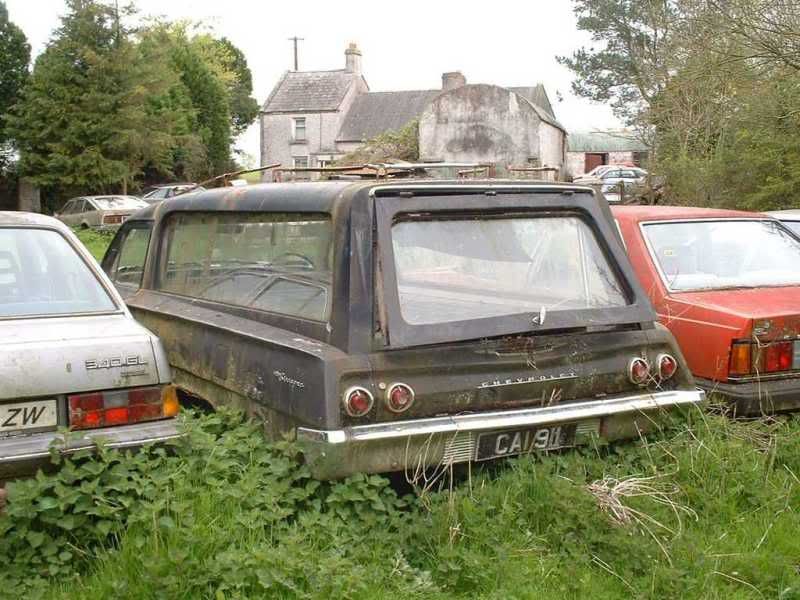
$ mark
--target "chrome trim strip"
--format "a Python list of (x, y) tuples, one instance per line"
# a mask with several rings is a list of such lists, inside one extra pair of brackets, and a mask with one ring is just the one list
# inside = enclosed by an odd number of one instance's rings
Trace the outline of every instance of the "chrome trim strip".
[[(165, 420), (98, 429), (84, 432), (82, 437), (68, 440), (64, 446), (56, 446), (62, 454), (69, 454), (82, 450), (97, 448), (93, 438), (97, 438), (108, 448), (126, 448), (137, 447), (151, 443), (158, 443), (181, 437), (175, 419)], [(0, 439), (0, 466), (44, 458), (50, 456), (50, 446), (65, 438), (58, 432), (43, 433)]]
[(339, 430), (319, 430), (302, 427), (297, 428), (298, 441), (321, 442), (331, 444), (338, 444), (377, 441), (435, 434), (456, 434), (462, 432), (480, 431), (568, 422), (662, 409), (704, 403), (705, 391), (697, 389), (647, 393), (605, 400), (585, 401), (566, 405), (493, 412), (465, 414), (388, 423), (354, 426)]

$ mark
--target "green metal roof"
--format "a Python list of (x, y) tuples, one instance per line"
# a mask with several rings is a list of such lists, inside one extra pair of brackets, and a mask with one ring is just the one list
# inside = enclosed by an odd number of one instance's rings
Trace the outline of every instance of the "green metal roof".
[(571, 133), (568, 137), (568, 151), (573, 152), (645, 152), (649, 150), (648, 146), (634, 137), (631, 133), (621, 132), (592, 132), (590, 133)]

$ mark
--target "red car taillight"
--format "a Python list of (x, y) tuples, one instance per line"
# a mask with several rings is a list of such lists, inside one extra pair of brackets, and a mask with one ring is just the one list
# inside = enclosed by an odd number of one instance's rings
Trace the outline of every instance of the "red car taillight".
[(800, 368), (798, 361), (799, 356), (795, 349), (796, 341), (760, 342), (741, 341), (732, 343), (729, 365), (729, 374), (733, 376), (754, 375), (758, 373), (772, 373), (790, 371)]
[(415, 394), (412, 388), (406, 384), (396, 383), (389, 386), (386, 393), (386, 406), (393, 412), (398, 413), (403, 412), (409, 408), (413, 403), (415, 398)]
[(178, 413), (179, 405), (176, 391), (173, 385), (118, 390), (68, 396), (70, 428), (74, 430), (89, 429), (134, 423), (172, 417)]
[(677, 360), (672, 356), (668, 354), (661, 354), (657, 357), (656, 362), (658, 369), (659, 381), (665, 381), (671, 378), (677, 372), (678, 366)]
[(356, 417), (361, 417), (367, 414), (372, 408), (374, 401), (372, 394), (364, 388), (360, 387), (351, 387), (345, 393), (343, 399), (343, 403), (345, 411), (349, 416)]
[(629, 380), (636, 385), (645, 385), (648, 381), (650, 377), (650, 368), (646, 360), (639, 357), (635, 357), (629, 362), (628, 373)]

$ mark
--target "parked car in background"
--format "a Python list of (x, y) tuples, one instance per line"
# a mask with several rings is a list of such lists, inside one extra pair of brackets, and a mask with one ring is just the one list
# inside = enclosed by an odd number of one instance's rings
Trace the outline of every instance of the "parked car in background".
[(89, 196), (74, 198), (68, 201), (54, 216), (67, 225), (84, 229), (116, 229), (132, 214), (138, 210), (147, 206), (146, 202), (132, 196), (108, 195), (110, 196)]
[(171, 198), (185, 193), (205, 191), (206, 188), (193, 183), (184, 183), (180, 184), (173, 184), (157, 185), (146, 189), (142, 197), (143, 200), (149, 204)]
[(649, 296), (662, 322), (674, 334), (699, 385), (731, 401), (736, 414), (752, 415), (800, 409), (800, 242), (778, 221), (761, 214), (711, 209), (661, 206), (613, 206), (612, 211), (641, 284)]
[(595, 174), (588, 174), (574, 179), (574, 183), (584, 185), (613, 185), (621, 183), (628, 185), (632, 185), (643, 181), (646, 177), (648, 173), (643, 169), (636, 167), (628, 167), (616, 165), (605, 165), (603, 169), (598, 171), (599, 167), (594, 170)]
[(797, 235), (800, 236), (800, 209), (787, 209), (789, 210), (772, 211), (765, 213), (781, 221), (783, 224)]
[(32, 473), (38, 467), (48, 462), (51, 444), (61, 437), (57, 428), (68, 428), (75, 432), (62, 447), (64, 454), (94, 447), (94, 438), (101, 438), (107, 447), (122, 448), (167, 440), (178, 435), (174, 419), (178, 406), (175, 389), (170, 385), (170, 369), (159, 339), (134, 320), (117, 292), (86, 249), (65, 225), (50, 217), (18, 212), (0, 212), (0, 383), (0, 480)]
[(484, 460), (635, 436), (649, 428), (656, 414), (703, 401), (671, 334), (659, 324), (618, 240), (608, 209), (587, 187), (498, 181), (442, 182), (414, 179), (401, 182), (335, 182), (267, 184), (212, 190), (153, 205), (122, 226), (103, 260), (103, 267), (124, 294), (134, 314), (163, 339), (182, 398), (191, 403), (238, 406), (263, 423), (267, 437), (291, 436), (298, 441), (316, 477), (341, 477), (356, 472), (414, 471), (425, 466)]

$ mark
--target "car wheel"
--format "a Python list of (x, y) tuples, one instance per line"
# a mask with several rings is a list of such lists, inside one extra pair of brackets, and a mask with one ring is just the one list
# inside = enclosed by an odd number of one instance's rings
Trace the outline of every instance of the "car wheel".
[(81, 230), (85, 230), (89, 229), (89, 225), (88, 224), (84, 222), (85, 223), (81, 223), (80, 228)]

